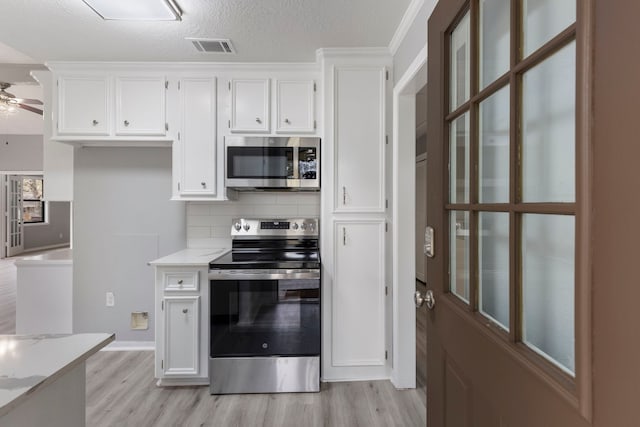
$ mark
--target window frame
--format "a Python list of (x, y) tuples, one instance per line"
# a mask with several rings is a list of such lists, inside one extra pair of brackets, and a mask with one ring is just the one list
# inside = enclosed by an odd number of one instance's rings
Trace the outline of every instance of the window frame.
[[(22, 175), (21, 178), (22, 200), (23, 207), (22, 208), (22, 222), (24, 226), (44, 225), (48, 223), (48, 214), (47, 203), (44, 199), (44, 194), (45, 188), (44, 177), (41, 175)], [(42, 198), (38, 199), (26, 198), (24, 196), (24, 179), (34, 179), (42, 181)], [(38, 202), (41, 204), (42, 216), (42, 220), (28, 221), (24, 219), (24, 202)]]

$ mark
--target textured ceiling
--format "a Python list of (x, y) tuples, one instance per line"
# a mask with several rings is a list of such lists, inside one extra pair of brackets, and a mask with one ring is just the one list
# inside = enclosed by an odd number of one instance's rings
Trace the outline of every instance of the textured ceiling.
[[(0, 17), (0, 41), (8, 46), (40, 63), (47, 61), (217, 61), (252, 62), (314, 62), (316, 49), (323, 47), (380, 47), (388, 45), (411, 0), (176, 0), (183, 12), (182, 21), (172, 22), (138, 22), (104, 21), (80, 0), (11, 0), (3, 2)], [(238, 55), (207, 54), (198, 52), (184, 37), (230, 38)]]

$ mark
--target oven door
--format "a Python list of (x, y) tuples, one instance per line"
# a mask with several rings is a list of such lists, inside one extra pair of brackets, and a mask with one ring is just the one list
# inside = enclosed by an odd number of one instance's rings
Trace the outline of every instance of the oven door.
[(320, 354), (320, 282), (319, 273), (305, 273), (275, 274), (271, 277), (264, 273), (254, 275), (248, 273), (226, 275), (222, 272), (218, 271), (210, 282), (210, 354), (211, 358), (224, 357), (272, 356), (316, 356)]

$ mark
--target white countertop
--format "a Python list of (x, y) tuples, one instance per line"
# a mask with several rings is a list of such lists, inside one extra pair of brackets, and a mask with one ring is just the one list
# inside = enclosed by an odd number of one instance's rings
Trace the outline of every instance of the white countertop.
[(185, 249), (155, 260), (150, 262), (149, 265), (160, 266), (206, 266), (213, 260), (230, 251), (228, 248), (208, 248), (204, 249)]
[(71, 370), (107, 344), (114, 340), (114, 334), (100, 333), (87, 334), (55, 335), (0, 335), (0, 417), (5, 415), (29, 397), (36, 389), (44, 387)]
[(28, 256), (18, 259), (13, 263), (17, 266), (24, 265), (40, 265), (63, 264), (73, 264), (73, 252), (71, 248), (59, 249), (61, 250), (50, 251), (46, 253), (38, 255)]

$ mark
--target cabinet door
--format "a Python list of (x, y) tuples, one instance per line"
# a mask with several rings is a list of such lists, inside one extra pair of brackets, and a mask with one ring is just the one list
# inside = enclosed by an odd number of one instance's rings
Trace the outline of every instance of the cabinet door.
[(385, 71), (383, 67), (344, 68), (335, 69), (335, 110), (334, 114), (335, 126), (335, 164), (334, 212), (357, 212), (380, 213), (384, 212), (384, 164), (385, 126)]
[(187, 376), (199, 374), (199, 324), (200, 320), (199, 313), (199, 296), (177, 296), (164, 298), (164, 323), (165, 327), (164, 346), (163, 375), (168, 376)]
[(281, 133), (292, 133), (315, 132), (315, 106), (314, 87), (315, 85), (313, 81), (277, 81), (277, 111), (276, 132)]
[(116, 135), (142, 135), (157, 136), (166, 134), (165, 103), (165, 77), (135, 77), (121, 76), (115, 78), (116, 98), (116, 121), (115, 125)]
[(81, 76), (63, 76), (58, 79), (58, 126), (57, 133), (63, 135), (110, 135), (110, 121), (109, 82), (107, 77)]
[(181, 125), (178, 144), (180, 163), (179, 193), (183, 196), (215, 196), (216, 191), (216, 77), (181, 78), (179, 86)]
[(269, 93), (270, 79), (235, 79), (231, 81), (231, 124), (230, 128), (231, 132), (237, 132), (258, 133), (269, 132), (270, 110)]
[(334, 226), (334, 240), (335, 244), (334, 263), (335, 271), (331, 302), (332, 348), (332, 366), (381, 366), (385, 364), (385, 320), (384, 297), (384, 220), (374, 221), (335, 221)]

